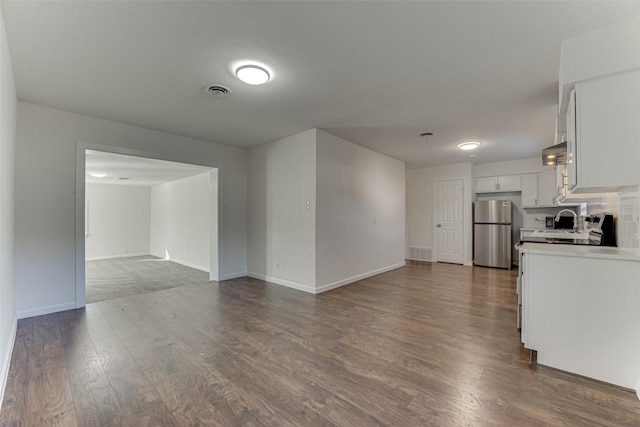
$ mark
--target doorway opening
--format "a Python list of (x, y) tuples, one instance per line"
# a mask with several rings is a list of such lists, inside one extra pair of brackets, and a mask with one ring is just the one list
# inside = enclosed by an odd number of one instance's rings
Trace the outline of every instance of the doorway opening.
[(194, 163), (113, 147), (105, 147), (78, 143), (77, 157), (76, 208), (76, 308), (95, 302), (191, 284), (207, 282), (219, 279), (220, 252), (219, 217), (219, 167), (213, 164)]

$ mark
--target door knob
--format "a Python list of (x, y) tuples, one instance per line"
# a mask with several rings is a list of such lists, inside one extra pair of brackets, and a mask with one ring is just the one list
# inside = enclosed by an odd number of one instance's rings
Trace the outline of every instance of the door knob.
[(439, 228), (441, 227), (441, 224), (436, 224), (436, 227)]

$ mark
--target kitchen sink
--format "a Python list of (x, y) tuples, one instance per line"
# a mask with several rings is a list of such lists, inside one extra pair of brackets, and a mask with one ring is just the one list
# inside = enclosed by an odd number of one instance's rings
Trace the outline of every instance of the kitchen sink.
[(531, 238), (532, 237), (552, 238), (557, 239), (589, 239), (589, 232), (574, 232), (573, 230), (561, 229), (540, 229), (535, 231), (531, 234)]

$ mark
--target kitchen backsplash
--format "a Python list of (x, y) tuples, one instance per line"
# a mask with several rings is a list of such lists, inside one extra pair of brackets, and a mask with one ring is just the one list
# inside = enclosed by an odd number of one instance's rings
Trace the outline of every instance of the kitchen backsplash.
[(618, 246), (634, 253), (640, 256), (640, 186), (626, 188), (620, 195), (620, 209), (617, 222), (617, 230)]
[(588, 213), (592, 212), (597, 213), (603, 211), (609, 213), (613, 213), (616, 217), (616, 225), (617, 245), (636, 254), (640, 255), (640, 186), (626, 188), (621, 193), (603, 194), (601, 198), (590, 199), (587, 208)]

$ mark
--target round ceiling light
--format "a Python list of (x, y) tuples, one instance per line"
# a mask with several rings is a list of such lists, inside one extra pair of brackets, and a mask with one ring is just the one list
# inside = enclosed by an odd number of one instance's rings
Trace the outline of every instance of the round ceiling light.
[(268, 71), (261, 67), (254, 65), (246, 65), (240, 67), (236, 69), (236, 75), (239, 79), (245, 83), (252, 85), (261, 85), (269, 81), (270, 75)]
[(479, 147), (480, 146), (480, 142), (475, 141), (471, 141), (469, 142), (465, 142), (457, 145), (457, 146), (459, 149), (467, 151), (468, 150), (473, 150)]
[(89, 175), (95, 178), (103, 178), (109, 175), (105, 172), (89, 172)]

